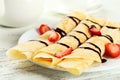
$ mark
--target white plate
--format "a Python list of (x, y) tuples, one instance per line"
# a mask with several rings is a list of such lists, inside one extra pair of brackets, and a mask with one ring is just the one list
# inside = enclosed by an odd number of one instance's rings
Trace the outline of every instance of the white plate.
[(31, 29), (22, 34), (23, 35), (19, 38), (18, 43), (19, 44), (27, 41), (32, 40), (38, 37), (36, 36), (39, 36), (39, 33), (37, 32), (37, 28), (33, 28), (35, 29)]
[[(106, 13), (106, 16), (105, 14), (103, 15), (99, 15), (101, 16), (105, 16), (103, 17), (107, 16), (109, 20), (117, 22), (120, 22), (120, 15), (119, 17), (120, 13), (120, 10), (119, 12), (120, 6), (119, 7), (120, 0), (110, 0), (112, 1), (108, 0), (103, 0), (102, 3)], [(107, 59), (107, 62), (104, 63), (98, 66), (94, 67), (91, 68), (86, 71), (87, 72), (92, 72), (101, 71), (108, 70), (120, 67), (120, 58), (117, 58), (113, 59)], [(36, 31), (36, 29), (32, 29), (27, 31), (20, 37), (20, 38), (18, 42), (19, 43), (23, 43), (24, 42), (35, 38), (39, 35)], [(52, 21), (47, 21), (48, 24), (51, 24), (56, 23), (54, 21), (50, 22)], [(93, 15), (97, 13), (92, 13)], [(43, 22), (47, 20), (42, 20)], [(50, 66), (49, 68), (51, 68)]]
[[(87, 72), (92, 72), (101, 71), (113, 69), (119, 67), (120, 67), (120, 58), (116, 58), (114, 59), (107, 59), (107, 62), (104, 63), (98, 66), (94, 67), (91, 68), (86, 71)], [(20, 38), (18, 42), (18, 43), (22, 43), (26, 41), (31, 40), (37, 37), (38, 36), (39, 36), (38, 32), (36, 31), (36, 27), (35, 29), (32, 29), (25, 32)], [(55, 69), (52, 67), (47, 67), (50, 68)], [(57, 68), (56, 70), (58, 70)]]
[(90, 72), (103, 71), (113, 69), (120, 67), (120, 57), (116, 58), (112, 59), (114, 58), (111, 59), (107, 59), (107, 62), (101, 64), (101, 65), (94, 67), (92, 67), (88, 70), (85, 72)]

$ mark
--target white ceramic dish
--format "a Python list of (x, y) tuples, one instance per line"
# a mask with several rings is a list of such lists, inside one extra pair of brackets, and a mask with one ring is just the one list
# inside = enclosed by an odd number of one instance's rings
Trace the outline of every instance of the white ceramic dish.
[[(91, 68), (86, 71), (87, 72), (92, 72), (101, 71), (113, 69), (119, 67), (120, 67), (120, 58), (116, 58), (114, 59), (107, 59), (107, 62), (104, 63), (98, 66), (94, 67)], [(39, 36), (38, 32), (37, 32), (36, 28), (29, 30), (24, 33), (20, 38), (18, 42), (18, 43), (22, 43), (26, 41), (31, 40), (37, 37), (38, 36)], [(47, 67), (50, 68), (54, 69), (56, 68), (51, 67)], [(58, 70), (59, 70), (59, 69), (55, 69)], [(40, 65), (40, 64), (39, 63), (39, 65)], [(42, 66), (42, 65), (41, 64), (41, 66)]]

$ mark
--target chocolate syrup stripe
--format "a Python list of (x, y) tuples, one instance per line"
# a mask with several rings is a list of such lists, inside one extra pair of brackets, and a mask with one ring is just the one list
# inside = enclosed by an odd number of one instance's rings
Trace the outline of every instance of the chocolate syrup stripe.
[(57, 28), (55, 29), (53, 30), (57, 32), (61, 35), (61, 38), (67, 35), (67, 33), (63, 30), (59, 28)]
[(66, 44), (59, 42), (56, 43), (59, 44), (68, 48), (70, 47)]
[(102, 60), (101, 53), (98, 51), (92, 48), (88, 47), (78, 47), (81, 48), (89, 50), (96, 52), (99, 56), (101, 60), (102, 63)]
[[(72, 37), (78, 41), (78, 46), (82, 45), (81, 44), (80, 40), (75, 36), (73, 35), (68, 35), (68, 37)], [(70, 47), (68, 45), (63, 43), (57, 42), (57, 44), (59, 44), (68, 48)]]
[[(67, 35), (67, 33), (63, 30), (59, 28), (55, 28), (57, 29), (52, 29), (57, 32), (61, 35), (61, 38)], [(76, 24), (76, 26), (82, 21), (76, 17), (72, 16), (66, 16), (69, 18), (73, 20)]]
[(106, 26), (107, 28), (114, 29), (120, 29), (119, 27), (118, 27)]
[(66, 16), (73, 20), (76, 24), (76, 26), (82, 21), (76, 17), (72, 16)]
[(114, 42), (112, 37), (109, 35), (102, 35), (99, 37), (104, 37), (108, 39), (109, 40), (111, 40), (109, 41), (113, 43)]
[(78, 41), (78, 46), (82, 45), (81, 44), (80, 40), (75, 36), (73, 35), (69, 35), (67, 36), (72, 37)]
[(95, 44), (90, 42), (85, 42), (93, 46), (98, 49), (101, 54), (101, 49)]
[[(91, 44), (92, 45), (98, 49), (99, 51), (96, 50), (92, 48), (88, 47), (78, 47), (81, 48), (91, 50), (95, 52), (99, 55), (100, 58), (102, 63), (106, 62), (107, 60), (106, 59), (102, 59), (101, 54), (101, 49), (96, 45), (90, 42), (85, 42)], [(99, 37), (104, 37), (111, 41), (112, 43), (113, 41), (113, 40), (111, 36), (109, 35), (102, 35)]]
[(89, 29), (90, 27), (85, 23), (81, 23), (84, 25)]
[(74, 30), (74, 32), (76, 32), (82, 34), (86, 37), (87, 40), (88, 38), (87, 36), (84, 32), (80, 31)]
[(31, 41), (36, 41), (42, 43), (47, 46), (49, 45), (45, 42), (40, 40), (28, 40)]
[(98, 25), (102, 28), (103, 26), (98, 23), (93, 21), (89, 19), (86, 19), (86, 20)]
[[(98, 25), (102, 28), (103, 26), (98, 23), (91, 20), (90, 19), (86, 19), (86, 20)], [(120, 29), (119, 27), (118, 27), (106, 26), (107, 28), (116, 29)]]

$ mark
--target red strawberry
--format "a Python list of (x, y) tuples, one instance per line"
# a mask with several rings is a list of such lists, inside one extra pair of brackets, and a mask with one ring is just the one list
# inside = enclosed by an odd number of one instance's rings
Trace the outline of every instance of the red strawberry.
[(92, 35), (96, 35), (100, 36), (101, 34), (100, 30), (98, 29), (93, 25), (91, 25), (91, 28), (89, 30)]
[(53, 31), (49, 36), (48, 39), (50, 42), (55, 42), (59, 40), (59, 36), (58, 32)]
[(56, 54), (55, 56), (58, 58), (60, 58), (68, 55), (72, 53), (72, 48), (71, 47), (62, 52)]
[(39, 28), (38, 29), (38, 30), (40, 34), (43, 34), (51, 29), (50, 28), (49, 26), (45, 24), (41, 24)]
[(107, 55), (110, 57), (114, 58), (119, 56), (120, 54), (120, 46), (118, 44), (108, 43), (105, 45), (106, 56)]
[(120, 48), (120, 43), (118, 43), (117, 44)]

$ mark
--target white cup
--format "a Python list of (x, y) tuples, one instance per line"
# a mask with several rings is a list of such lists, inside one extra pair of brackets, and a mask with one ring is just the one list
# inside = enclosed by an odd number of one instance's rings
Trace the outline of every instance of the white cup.
[(15, 27), (22, 27), (27, 26), (34, 23), (39, 19), (41, 14), (43, 11), (43, 0), (0, 0), (0, 25), (10, 26)]

